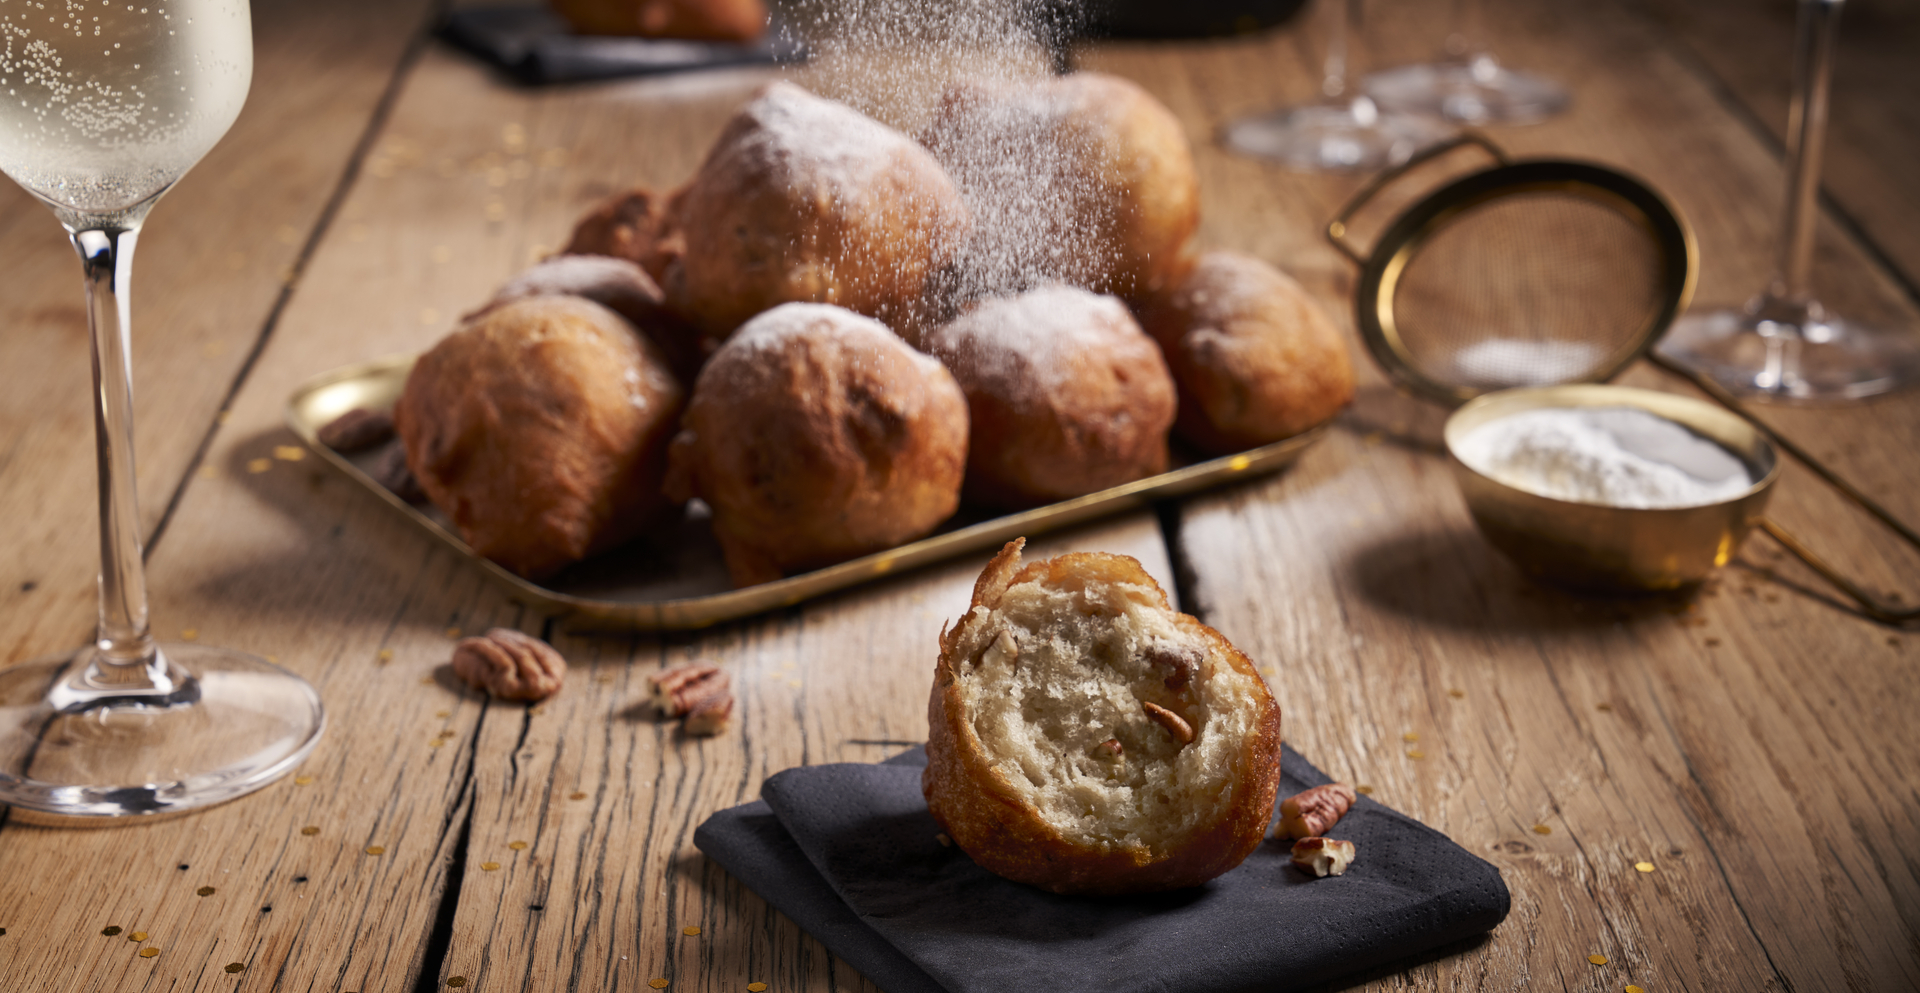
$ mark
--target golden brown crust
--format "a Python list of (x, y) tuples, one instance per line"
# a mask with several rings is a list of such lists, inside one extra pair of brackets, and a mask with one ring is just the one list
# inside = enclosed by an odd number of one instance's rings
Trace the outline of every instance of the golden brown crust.
[(767, 10), (762, 0), (548, 0), (553, 9), (566, 19), (577, 33), (714, 41), (751, 42), (759, 37), (767, 25)]
[(923, 334), (922, 347), (946, 363), (967, 396), (971, 425), (966, 494), (970, 501), (1016, 509), (1067, 499), (1164, 472), (1168, 463), (1167, 432), (1174, 419), (1177, 401), (1173, 381), (1159, 350), (1117, 300), (1064, 286), (1051, 286), (1010, 298), (984, 300), (953, 322)]
[(671, 307), (695, 321), (710, 338), (722, 339), (751, 317), (787, 301), (829, 302), (899, 327), (916, 321), (928, 278), (955, 254), (967, 228), (967, 214), (956, 189), (935, 160), (911, 139), (839, 103), (818, 97), (786, 82), (766, 86), (728, 122), (697, 175), (673, 202), (667, 226), (679, 234), (684, 253), (667, 263), (661, 282)]
[(680, 433), (672, 444), (668, 490), (681, 499), (698, 496), (712, 507), (714, 529), (737, 587), (757, 583), (895, 546), (925, 534), (955, 511), (966, 459), (966, 403), (951, 375), (934, 360), (914, 352), (881, 324), (839, 308), (813, 304), (788, 304), (755, 318), (713, 356), (697, 381)]
[(1295, 281), (1263, 261), (1233, 252), (1217, 251), (1204, 254), (1193, 271), (1175, 290), (1155, 297), (1139, 309), (1142, 326), (1160, 345), (1179, 388), (1180, 400), (1176, 432), (1197, 446), (1212, 453), (1235, 452), (1293, 436), (1334, 416), (1353, 398), (1354, 373), (1343, 336), (1323, 309)]
[(635, 535), (668, 506), (660, 491), (666, 450), (684, 395), (657, 348), (614, 312), (580, 297), (546, 296), (516, 300), (491, 309), (444, 339), (416, 362), (395, 410), (395, 430), (405, 444), (408, 466), (427, 495), (449, 517), (473, 550), (522, 575), (537, 578)]
[(604, 199), (579, 220), (562, 254), (610, 256), (627, 260), (641, 266), (656, 283), (661, 279), (668, 264), (680, 251), (678, 236), (668, 226), (669, 202), (649, 189), (638, 187)]
[(661, 348), (677, 378), (691, 383), (705, 357), (697, 330), (666, 308), (660, 288), (642, 267), (629, 259), (599, 254), (565, 253), (551, 256), (521, 272), (502, 286), (488, 304), (461, 319), (467, 322), (508, 301), (535, 296), (569, 295), (582, 297), (614, 310)]
[(1218, 633), (1187, 614), (1176, 615), (1179, 627), (1260, 687), (1260, 712), (1255, 729), (1240, 744), (1234, 794), (1223, 815), (1162, 850), (1113, 846), (1104, 850), (1070, 841), (1049, 825), (1003, 778), (974, 730), (957, 684), (958, 667), (973, 661), (954, 654), (967, 625), (984, 622), (972, 608), (993, 608), (1010, 585), (1036, 579), (1053, 585), (1100, 581), (1147, 585), (1166, 608), (1166, 596), (1135, 559), (1099, 553), (1075, 553), (1017, 568), (1024, 538), (1007, 544), (981, 575), (968, 611), (950, 631), (943, 631), (929, 711), (928, 764), (923, 773), (923, 787), (931, 812), (954, 843), (983, 867), (1002, 876), (1059, 893), (1112, 894), (1160, 891), (1197, 885), (1238, 865), (1261, 841), (1271, 816), (1280, 776), (1281, 716), (1251, 661)]
[(962, 262), (988, 281), (987, 292), (1013, 292), (1050, 279), (1132, 299), (1174, 285), (1193, 264), (1192, 237), (1200, 221), (1198, 183), (1189, 144), (1178, 119), (1160, 102), (1130, 81), (1095, 72), (1079, 72), (1038, 83), (963, 82), (946, 92), (923, 141), (956, 178), (976, 216), (975, 235)]

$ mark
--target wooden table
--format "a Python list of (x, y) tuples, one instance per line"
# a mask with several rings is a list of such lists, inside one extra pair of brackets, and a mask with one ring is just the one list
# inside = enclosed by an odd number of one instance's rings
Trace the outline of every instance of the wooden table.
[[(504, 278), (560, 242), (583, 207), (634, 182), (669, 188), (689, 176), (727, 112), (772, 73), (747, 70), (535, 91), (515, 88), (429, 37), (437, 6), (424, 0), (259, 0), (255, 91), (232, 135), (159, 207), (140, 249), (134, 365), (156, 631), (273, 656), (320, 687), (333, 723), (298, 775), (224, 807), (166, 820), (73, 829), (0, 813), (0, 990), (633, 990), (664, 976), (675, 990), (866, 989), (871, 985), (692, 848), (691, 831), (709, 812), (754, 798), (765, 776), (795, 764), (874, 760), (921, 738), (937, 630), (960, 609), (979, 562), (959, 562), (699, 635), (585, 638), (525, 609), (294, 444), (280, 410), (295, 385), (324, 369), (429, 345)], [(1499, 866), (1513, 892), (1513, 914), (1486, 939), (1372, 975), (1369, 986), (1422, 989), (1885, 990), (1920, 988), (1920, 641), (1852, 614), (1760, 537), (1692, 598), (1614, 601), (1574, 597), (1528, 584), (1476, 535), (1448, 478), (1437, 440), (1446, 411), (1400, 397), (1371, 369), (1331, 436), (1288, 473), (1038, 542), (1037, 551), (1095, 547), (1134, 554), (1268, 673), (1295, 748)], [(1517, 153), (1589, 157), (1636, 172), (1672, 197), (1699, 233), (1702, 304), (1739, 303), (1767, 277), (1778, 207), (1791, 6), (1783, 0), (1616, 0), (1560, 5), (1494, 0), (1492, 41), (1508, 62), (1549, 72), (1574, 87), (1574, 110), (1551, 123), (1495, 131)], [(95, 556), (85, 330), (77, 269), (51, 216), (10, 184), (0, 189), (0, 535), (0, 664), (71, 648), (92, 632)], [(1138, 80), (1186, 121), (1202, 175), (1205, 243), (1259, 254), (1294, 272), (1345, 322), (1352, 273), (1316, 232), (1357, 179), (1299, 175), (1223, 153), (1212, 137), (1226, 119), (1313, 96), (1318, 35), (1298, 25), (1241, 40), (1086, 46), (1078, 63)], [(1913, 184), (1920, 7), (1910, 0), (1854, 0), (1845, 20), (1817, 283), (1825, 299), (1859, 318), (1920, 330), (1920, 187)], [(1768, 411), (1772, 420), (1910, 520), (1920, 520), (1920, 395), (1839, 409)], [(538, 708), (491, 705), (448, 680), (449, 637), (497, 624), (549, 635), (575, 666), (564, 693)], [(1773, 503), (1777, 517), (1879, 588), (1913, 590), (1919, 562), (1801, 473), (1790, 470)], [(643, 713), (645, 674), (693, 657), (718, 660), (741, 688), (736, 729), (714, 740), (687, 740)], [(1451, 5), (1389, 0), (1370, 11), (1378, 65), (1432, 56)], [(1677, 391), (1676, 382), (1640, 367), (1624, 381)]]

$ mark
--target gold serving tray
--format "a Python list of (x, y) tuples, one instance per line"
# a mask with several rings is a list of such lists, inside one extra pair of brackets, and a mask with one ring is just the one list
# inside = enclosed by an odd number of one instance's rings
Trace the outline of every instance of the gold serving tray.
[(592, 626), (645, 631), (694, 629), (791, 605), (912, 568), (968, 554), (991, 552), (1015, 537), (1033, 536), (1286, 467), (1328, 430), (1324, 424), (1292, 438), (1236, 454), (1187, 465), (1150, 478), (1022, 512), (989, 517), (965, 507), (937, 533), (917, 541), (815, 571), (741, 589), (732, 589), (718, 545), (711, 536), (705, 508), (696, 501), (679, 524), (571, 567), (537, 585), (474, 553), (435, 507), (409, 504), (375, 481), (366, 469), (374, 453), (339, 453), (318, 441), (318, 429), (352, 408), (391, 410), (417, 357), (404, 354), (328, 372), (300, 386), (289, 399), (285, 413), (289, 426), (314, 452), (461, 555), (523, 602)]

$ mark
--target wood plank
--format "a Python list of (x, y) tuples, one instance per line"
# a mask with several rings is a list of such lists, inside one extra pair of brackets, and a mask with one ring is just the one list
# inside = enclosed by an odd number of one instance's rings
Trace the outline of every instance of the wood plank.
[[(1757, 544), (1695, 600), (1596, 601), (1533, 587), (1479, 540), (1452, 489), (1438, 437), (1446, 411), (1400, 397), (1367, 368), (1360, 397), (1335, 436), (1288, 477), (1188, 503), (1179, 538), (1203, 615), (1271, 669), (1292, 742), (1334, 774), (1374, 785), (1376, 797), (1438, 827), (1500, 867), (1515, 895), (1514, 916), (1473, 952), (1421, 966), (1393, 982), (1419, 988), (1528, 985), (1826, 989), (1909, 988), (1920, 974), (1914, 951), (1920, 883), (1905, 857), (1918, 810), (1910, 793), (1886, 785), (1912, 781), (1916, 734), (1893, 702), (1909, 697), (1915, 668), (1900, 636), (1765, 578), (1776, 558)], [(1496, 130), (1496, 138), (1520, 153), (1587, 156), (1631, 169), (1671, 196), (1697, 227), (1704, 263), (1701, 299), (1725, 299), (1765, 277), (1779, 164), (1766, 145), (1718, 110), (1712, 84), (1631, 8), (1494, 4), (1495, 47), (1511, 64), (1547, 68), (1576, 89), (1574, 112), (1552, 124)], [(1344, 318), (1352, 283), (1346, 264), (1315, 237), (1355, 181), (1297, 175), (1225, 155), (1207, 143), (1201, 158), (1205, 238), (1268, 256), (1295, 271)], [(1298, 40), (1282, 35), (1192, 50), (1112, 45), (1087, 61), (1136, 78), (1170, 102), (1202, 144), (1225, 119), (1307, 95), (1314, 75), (1293, 60)], [(1911, 435), (1920, 405), (1903, 398), (1844, 410), (1768, 412), (1770, 418), (1916, 518)], [(1883, 584), (1915, 577), (1914, 561), (1801, 477), (1782, 483), (1774, 512)], [(1912, 321), (1902, 287), (1841, 232), (1824, 228), (1818, 280), (1828, 297), (1853, 309)], [(1428, 54), (1408, 39), (1434, 36), (1413, 10), (1377, 43), (1396, 62)], [(1670, 389), (1676, 385), (1644, 369), (1627, 381)]]
[[(1920, 236), (1910, 219), (1920, 213), (1920, 192), (1912, 181), (1912, 162), (1920, 153), (1920, 114), (1912, 95), (1920, 90), (1920, 64), (1913, 56), (1920, 47), (1920, 4), (1909, 0), (1854, 0), (1843, 7), (1837, 31), (1823, 190), (1904, 274), (1911, 292), (1920, 293)], [(1679, 3), (1656, 0), (1644, 6), (1684, 45), (1688, 55), (1706, 65), (1745, 114), (1783, 147), (1790, 99), (1797, 4), (1719, 0)], [(1777, 212), (1784, 191), (1774, 190), (1769, 201)]]
[[(138, 484), (144, 528), (151, 535), (257, 343), (287, 279), (339, 182), (410, 38), (425, 26), (425, 0), (315, 4), (286, 0), (254, 3), (255, 71), (250, 99), (227, 137), (157, 206), (139, 244), (132, 290)], [(73, 648), (91, 637), (99, 563), (86, 313), (78, 263), (52, 213), (10, 182), (0, 184), (0, 265), (7, 291), (0, 299), (0, 365), (11, 381), (0, 401), (0, 519), (9, 520), (10, 554), (0, 558), (0, 664)]]

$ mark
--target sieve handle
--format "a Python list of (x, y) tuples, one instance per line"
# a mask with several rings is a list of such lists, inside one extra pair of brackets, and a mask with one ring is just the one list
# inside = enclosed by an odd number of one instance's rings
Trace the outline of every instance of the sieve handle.
[(1469, 129), (1450, 139), (1427, 147), (1403, 162), (1379, 173), (1356, 193), (1327, 226), (1325, 233), (1331, 244), (1357, 265), (1366, 265), (1365, 257), (1346, 240), (1348, 221), (1381, 191), (1415, 168), (1466, 145), (1476, 145), (1502, 166), (1509, 164), (1510, 160), (1503, 150), (1484, 135)]
[[(1715, 401), (1750, 424), (1773, 444), (1810, 470), (1852, 503), (1864, 510), (1916, 550), (1920, 550), (1920, 534), (1794, 443), (1778, 434), (1743, 406), (1735, 396), (1711, 378), (1679, 363), (1656, 351), (1650, 350), (1645, 355), (1651, 363), (1689, 381)], [(1866, 615), (1885, 622), (1898, 623), (1920, 618), (1920, 609), (1901, 609), (1880, 603), (1856, 584), (1842, 575), (1773, 520), (1761, 519), (1760, 526), (1780, 545), (1856, 602)]]

